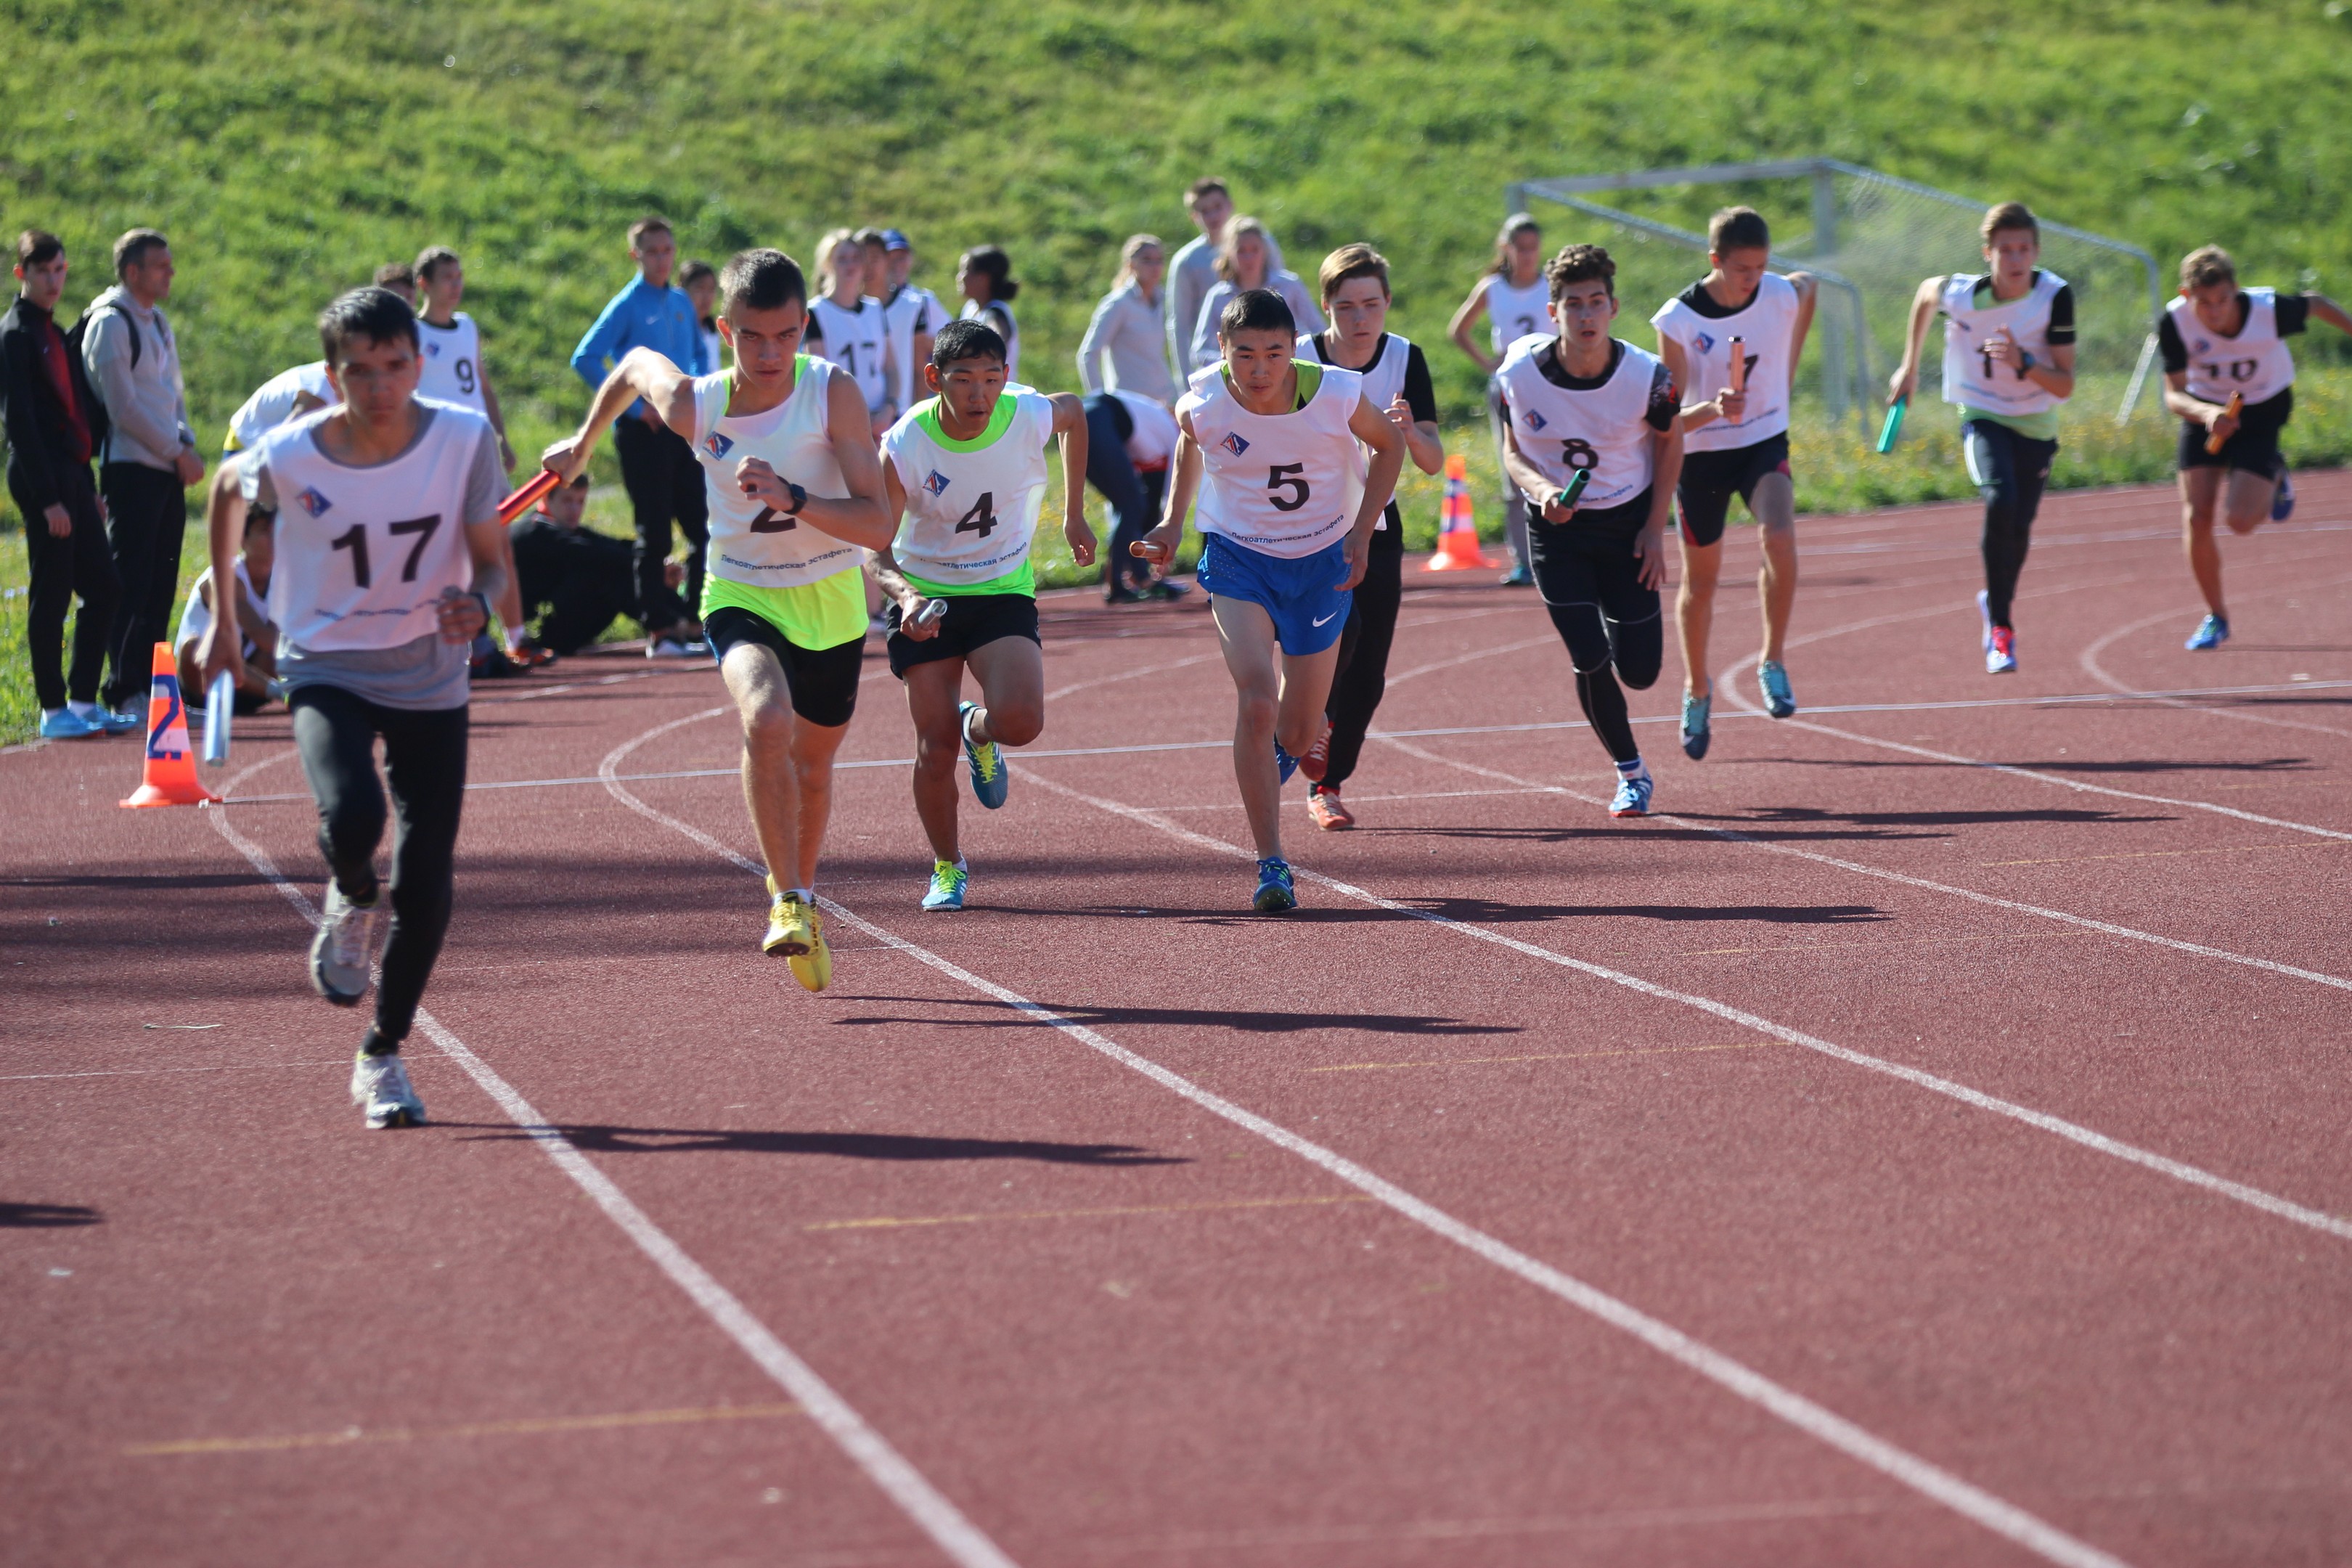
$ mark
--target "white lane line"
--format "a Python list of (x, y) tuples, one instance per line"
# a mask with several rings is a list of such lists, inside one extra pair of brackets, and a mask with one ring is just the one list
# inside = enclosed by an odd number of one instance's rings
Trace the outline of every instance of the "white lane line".
[[(1067, 1036), (1211, 1113), (1316, 1165), (1409, 1220), (1597, 1319), (1844, 1455), (2049, 1561), (2074, 1568), (2123, 1568), (2120, 1560), (1874, 1434), (1664, 1321), (1464, 1222), (1333, 1151), (1219, 1096), (1102, 1035), (893, 933), (828, 898), (822, 900), (833, 917), (966, 986)], [(614, 773), (620, 760), (646, 742), (693, 720), (661, 725), (614, 749), (601, 765), (614, 798), (635, 812), (694, 841), (757, 877), (764, 868), (698, 827), (656, 810), (623, 787)]]
[[(2246, 722), (2327, 734), (2345, 739), (2350, 732), (2339, 728), (2223, 707), (2213, 707), (2174, 700), (2173, 694), (2138, 691), (2105, 670), (2099, 658), (2116, 641), (2177, 616), (2179, 612), (2168, 610), (2113, 629), (2089, 645), (2078, 658), (2078, 665), (2097, 682), (2125, 695), (2151, 699), (2177, 708)], [(2340, 577), (2321, 583), (2305, 584), (2289, 592), (2305, 592), (2339, 585), (2349, 579)], [(2305, 689), (2321, 684), (2315, 682), (2297, 682), (2294, 687)], [(2275, 597), (2274, 594), (2250, 596), (2253, 598)]]
[[(496, 1071), (426, 1011), (419, 1010), (415, 1023), (442, 1052), (464, 1070), (509, 1117), (703, 1313), (808, 1415), (893, 1502), (961, 1568), (1016, 1568), (1014, 1563), (817, 1373), (661, 1228)], [(230, 825), (226, 813), (208, 813), (215, 826), (314, 928), (319, 916), (311, 901), (282, 875), (266, 851)]]
[[(1293, 867), (1295, 876), (1332, 889), (1346, 897), (1662, 1000), (1694, 1008), (1769, 1037), (1937, 1092), (2299, 1225), (2352, 1241), (2352, 1222), (2130, 1144), (2042, 1111), (1994, 1097), (1935, 1074), (1838, 1045), (1712, 998), (1674, 990), (1632, 974), (1522, 941), (1489, 928), (1382, 897), (1320, 872)], [(1184, 827), (1147, 808), (1128, 806), (1063, 786), (1024, 767), (1015, 772), (1037, 786), (1112, 815), (1149, 826), (1196, 847), (1244, 859), (1255, 858), (1254, 849)], [(1584, 799), (1563, 788), (1515, 780), (1531, 790)], [(1411, 746), (1402, 749), (1441, 763), (1449, 760)], [(1454, 763), (1469, 771), (1507, 778), (1500, 773)]]

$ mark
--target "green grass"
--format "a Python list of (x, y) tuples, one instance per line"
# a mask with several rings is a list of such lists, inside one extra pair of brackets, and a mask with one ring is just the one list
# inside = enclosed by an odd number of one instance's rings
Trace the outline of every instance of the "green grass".
[[(57, 87), (0, 95), (0, 219), (61, 232), (76, 260), (69, 306), (95, 293), (110, 238), (138, 223), (169, 232), (182, 269), (174, 297), (195, 419), (210, 442), (253, 384), (316, 352), (309, 322), (327, 297), (435, 241), (458, 247), (520, 448), (529, 452), (576, 418), (585, 393), (563, 362), (582, 329), (628, 273), (620, 230), (643, 210), (667, 211), (690, 256), (772, 242), (803, 256), (838, 222), (896, 222), (923, 248), (922, 279), (944, 292), (957, 249), (993, 240), (1015, 256), (1028, 378), (1065, 388), (1077, 336), (1129, 232), (1188, 237), (1177, 194), (1198, 173), (1223, 173), (1307, 272), (1328, 246), (1369, 237), (1395, 264), (1398, 328), (1431, 347), (1447, 425), (1462, 426), (1490, 522), (1491, 458), (1477, 430), (1478, 376), (1442, 342), (1443, 324), (1481, 265), (1510, 179), (1750, 157), (1827, 154), (1974, 195), (2021, 195), (2049, 216), (2138, 242), (2167, 260), (2209, 239), (2231, 245), (2251, 279), (2352, 293), (2352, 150), (2338, 123), (2352, 92), (2352, 10), (2340, 0), (2060, 0), (2032, 7), (1971, 0), (1925, 9), (1834, 0), (1623, 0), (1570, 10), (1532, 0), (1345, 0), (1289, 15), (1227, 0), (1145, 5), (1040, 0), (1017, 7), (805, 0), (688, 13), (643, 0), (477, 0), (473, 5), (198, 0), (0, 0), (0, 44), (15, 80)], [(1949, 434), (1923, 410), (1895, 458), (1868, 459), (1847, 434), (1800, 427), (1800, 501), (1810, 507), (1859, 506), (1952, 493)], [(2089, 414), (2072, 421), (2063, 482), (2163, 477), (2168, 435), (2155, 417), (2110, 437)], [(2315, 375), (2294, 426), (2305, 462), (2352, 451), (2347, 396)], [(1803, 226), (1797, 190), (1741, 192), (1785, 226)], [(1434, 526), (1434, 483), (1406, 485), (1411, 528)], [(0, 715), (23, 705), (21, 656), (7, 648)], [(1724, 192), (1658, 208), (1681, 221)], [(2344, 360), (2340, 346), (2309, 341), (2306, 361)]]

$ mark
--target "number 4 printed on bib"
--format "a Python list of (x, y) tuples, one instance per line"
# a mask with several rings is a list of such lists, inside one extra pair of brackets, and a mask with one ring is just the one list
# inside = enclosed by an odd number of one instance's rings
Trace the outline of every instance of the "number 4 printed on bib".
[(992, 509), (992, 491), (984, 491), (955, 526), (954, 532), (975, 532), (985, 540), (998, 525), (999, 520)]

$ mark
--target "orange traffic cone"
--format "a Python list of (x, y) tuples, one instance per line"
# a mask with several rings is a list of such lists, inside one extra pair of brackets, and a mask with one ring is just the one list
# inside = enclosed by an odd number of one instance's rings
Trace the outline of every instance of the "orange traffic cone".
[(123, 808), (215, 804), (222, 798), (209, 792), (198, 780), (173, 649), (167, 642), (154, 645), (149, 718), (147, 721), (142, 782), (131, 796), (119, 803)]
[(1472, 568), (1491, 569), (1497, 563), (1482, 554), (1475, 530), (1464, 455), (1456, 453), (1446, 456), (1438, 550), (1424, 564), (1423, 570), (1433, 572)]

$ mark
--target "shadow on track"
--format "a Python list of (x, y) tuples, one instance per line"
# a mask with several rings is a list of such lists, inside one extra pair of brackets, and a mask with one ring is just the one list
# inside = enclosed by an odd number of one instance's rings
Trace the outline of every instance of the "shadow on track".
[[(1378, 837), (1453, 838), (1548, 845), (1595, 841), (1719, 843), (1717, 836), (1709, 829), (1615, 826), (1579, 826), (1480, 827), (1404, 827), (1357, 828), (1351, 836), (1365, 838)], [(1811, 842), (1846, 841), (1893, 842), (1942, 838), (1949, 835), (1926, 832), (1900, 832), (1864, 827), (1822, 831), (1773, 831), (1760, 823), (1749, 837), (1770, 841)]]
[[(551, 1127), (583, 1152), (596, 1153), (709, 1152), (815, 1155), (884, 1162), (940, 1162), (1011, 1160), (1099, 1166), (1139, 1166), (1190, 1163), (1184, 1157), (1158, 1155), (1129, 1145), (1067, 1143), (879, 1133), (686, 1129), (563, 1124)], [(443, 1122), (439, 1125), (478, 1132), (478, 1141), (510, 1141), (532, 1137), (533, 1130), (504, 1125)]]
[(0, 1200), (0, 1228), (44, 1228), (79, 1226), (102, 1223), (103, 1216), (99, 1210), (79, 1205), (6, 1202)]
[[(1347, 1029), (1370, 1033), (1452, 1037), (1474, 1037), (1519, 1033), (1519, 1026), (1482, 1025), (1448, 1017), (1381, 1014), (1254, 1012), (1144, 1006), (1046, 1006), (1056, 1017), (1086, 1026), (1160, 1025), (1224, 1029), (1245, 1034), (1289, 1034), (1318, 1029)], [(955, 1004), (986, 1010), (985, 1016), (951, 1018), (888, 1016), (853, 1016), (837, 1019), (835, 1026), (914, 1026), (999, 1028), (1033, 1028), (1041, 1026), (1034, 1017), (990, 1001), (946, 999)], [(937, 1006), (942, 999), (876, 995), (856, 997), (858, 1001)]]
[(1675, 815), (1693, 820), (1741, 824), (1768, 824), (1835, 822), (1861, 826), (1958, 826), (2020, 823), (2070, 825), (2108, 824), (2122, 825), (2168, 822), (2177, 818), (2159, 815), (2133, 815), (2100, 810), (2056, 808), (2010, 810), (1964, 810), (1902, 812), (1832, 812), (1817, 808), (1771, 805), (1737, 814), (1678, 812)]
[(1699, 921), (1745, 921), (1795, 925), (1873, 923), (1894, 920), (1895, 916), (1870, 905), (1748, 905), (1745, 906), (1652, 905), (1547, 906), (1506, 903), (1476, 898), (1426, 898), (1407, 900), (1416, 907), (1465, 923), (1496, 924), (1571, 919), (1613, 918), (1647, 920), (1674, 923)]

